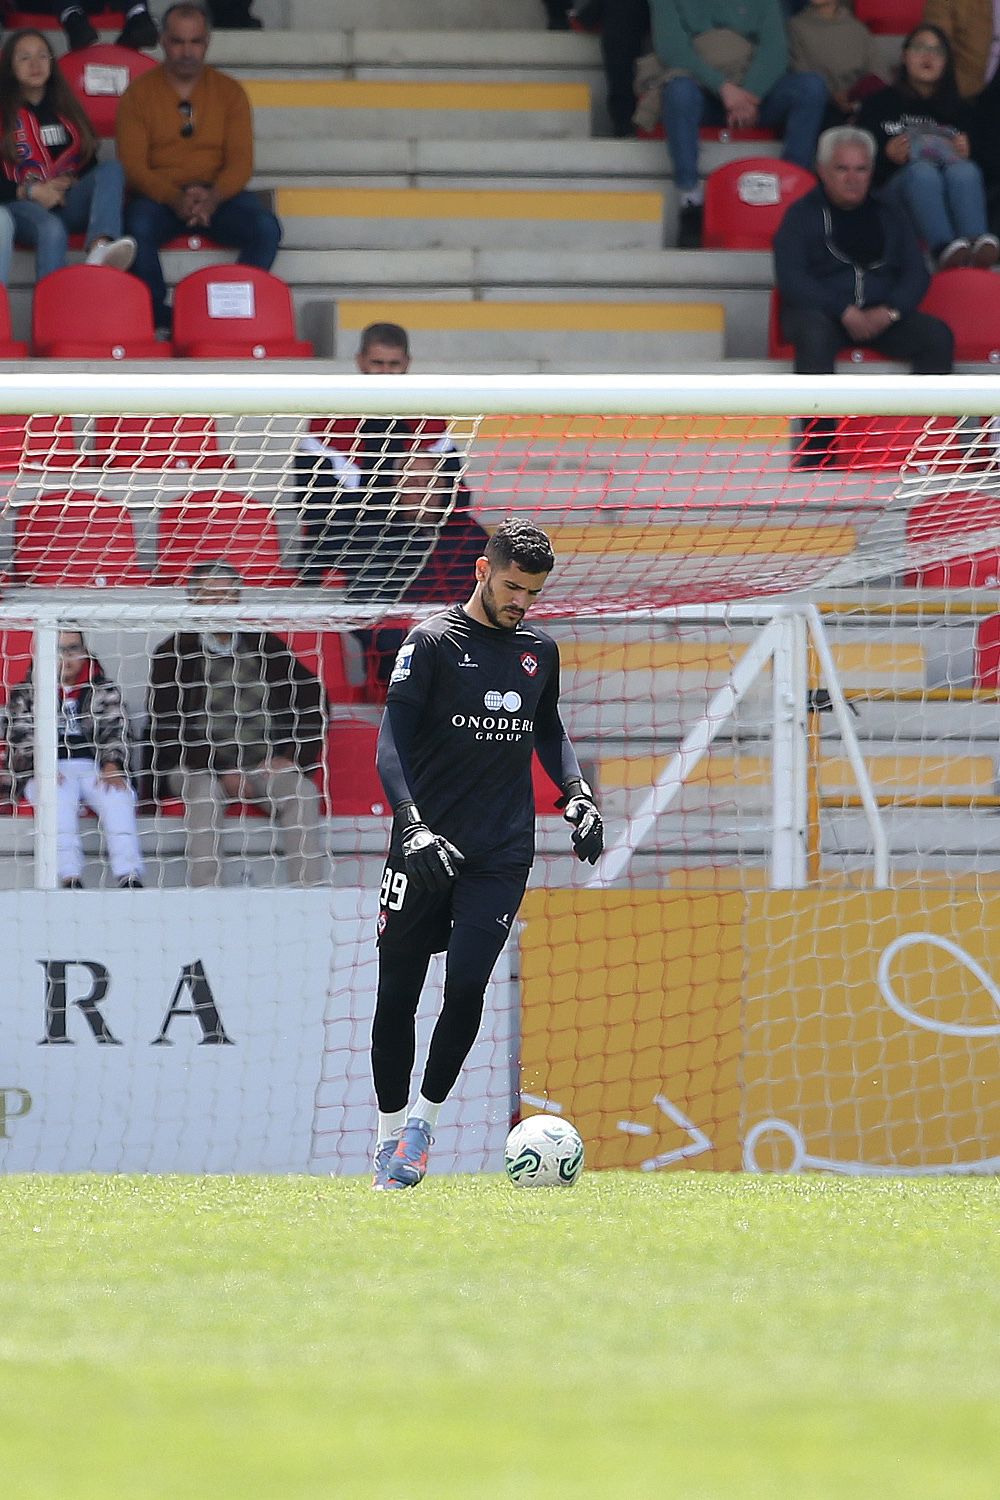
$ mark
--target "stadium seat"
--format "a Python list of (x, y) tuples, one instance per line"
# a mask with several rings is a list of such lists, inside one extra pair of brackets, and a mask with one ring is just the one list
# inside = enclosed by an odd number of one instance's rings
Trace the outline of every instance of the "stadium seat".
[(921, 305), (922, 311), (940, 318), (949, 325), (955, 337), (955, 360), (1000, 363), (1000, 278), (989, 270), (965, 268), (936, 274)]
[(233, 455), (220, 451), (214, 419), (208, 416), (132, 417), (96, 417), (93, 438), (92, 463), (111, 468), (152, 468), (162, 470), (192, 471), (202, 469), (221, 470), (234, 467)]
[(855, 17), (876, 34), (904, 37), (922, 23), (925, 6), (924, 0), (855, 0), (854, 9)]
[(148, 576), (138, 568), (133, 520), (126, 506), (87, 492), (69, 491), (42, 497), (17, 511), (15, 526), (15, 572), (18, 582), (41, 587), (137, 587), (149, 582)]
[(75, 445), (72, 421), (68, 416), (35, 416), (0, 414), (0, 470), (39, 469), (68, 469), (74, 467), (81, 461)]
[(151, 298), (147, 287), (135, 277), (111, 267), (80, 266), (65, 267), (41, 279), (34, 294), (32, 346), (36, 356), (66, 359), (170, 358), (170, 345), (155, 340)]
[(21, 629), (2, 629), (0, 633), (0, 706), (6, 703), (11, 688), (24, 681), (32, 664), (33, 631)]
[(980, 688), (994, 690), (1000, 689), (1000, 614), (994, 614), (978, 622), (975, 637), (975, 685)]
[(768, 251), (788, 206), (817, 185), (814, 175), (795, 164), (772, 157), (757, 157), (730, 162), (711, 173), (706, 182), (702, 241), (704, 248)]
[(155, 59), (137, 50), (110, 44), (98, 43), (82, 49), (69, 52), (60, 59), (60, 70), (87, 116), (97, 136), (103, 139), (114, 138), (119, 99), (133, 79), (158, 66)]
[[(58, 32), (61, 28), (57, 16), (52, 13), (39, 13), (26, 9), (4, 8), (4, 27), (8, 31), (26, 28), (44, 31), (49, 30)], [(124, 25), (125, 19), (124, 11), (109, 8), (89, 15), (88, 19), (95, 29), (120, 32)]]
[(349, 704), (363, 701), (363, 689), (349, 681), (342, 633), (330, 630), (300, 630), (285, 633), (284, 637), (290, 650), (321, 683), (329, 704)]
[[(942, 542), (969, 533), (992, 531), (1000, 536), (1000, 496), (986, 491), (967, 491), (939, 495), (920, 502), (911, 509), (906, 521), (907, 548), (911, 556), (918, 555), (922, 545), (930, 552), (940, 552)], [(907, 585), (935, 588), (997, 587), (1000, 583), (1000, 547), (992, 547), (910, 570), (903, 579)]]
[[(762, 127), (732, 129), (726, 126), (702, 126), (699, 130), (699, 139), (727, 145), (751, 142), (780, 141), (780, 134), (773, 129)], [(638, 129), (636, 133), (640, 139), (665, 139), (665, 130), (661, 121), (651, 130)]]
[(347, 718), (334, 718), (327, 733), (324, 773), (324, 809), (328, 815), (353, 817), (364, 816), (387, 816), (390, 810), (375, 765), (375, 750), (378, 733), (377, 725), (364, 720)]
[(26, 358), (28, 351), (26, 343), (13, 339), (10, 314), (9, 299), (6, 287), (0, 284), (0, 359), (19, 359)]
[[(792, 345), (785, 340), (781, 324), (781, 305), (779, 289), (773, 288), (771, 294), (768, 330), (768, 358), (791, 361), (795, 355)], [(854, 363), (885, 360), (885, 356), (867, 347), (847, 344), (839, 351), (838, 358), (849, 359)]]
[(158, 545), (157, 582), (178, 585), (185, 583), (192, 567), (198, 562), (222, 557), (237, 569), (247, 584), (257, 587), (292, 587), (296, 581), (296, 576), (282, 565), (279, 541), (273, 509), (238, 492), (218, 490), (194, 492), (182, 501), (163, 507), (158, 516)]
[(559, 811), (554, 804), (561, 794), (561, 789), (555, 785), (542, 766), (536, 753), (532, 757), (532, 777), (536, 814), (540, 816), (558, 815)]
[(243, 265), (222, 265), (195, 271), (178, 283), (174, 296), (174, 351), (181, 356), (195, 358), (312, 358), (313, 346), (296, 338), (294, 307), (288, 286), (270, 273)]
[(904, 467), (915, 472), (938, 470), (944, 474), (954, 474), (962, 461), (958, 425), (954, 419), (910, 415), (894, 416), (849, 416), (839, 418), (831, 447), (838, 468), (893, 470), (898, 471)]

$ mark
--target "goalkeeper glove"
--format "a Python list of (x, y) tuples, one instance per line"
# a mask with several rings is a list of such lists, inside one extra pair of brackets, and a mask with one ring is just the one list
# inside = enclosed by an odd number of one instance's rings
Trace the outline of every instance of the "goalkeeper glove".
[(563, 817), (573, 826), (572, 841), (576, 856), (582, 861), (595, 865), (603, 850), (604, 844), (604, 828), (602, 819), (588, 784), (579, 778), (564, 783), (563, 796), (556, 805), (564, 808)]
[(457, 876), (459, 867), (464, 861), (464, 855), (444, 837), (434, 834), (421, 819), (416, 806), (406, 802), (396, 809), (395, 815), (401, 826), (401, 850), (406, 875), (416, 888), (440, 892), (448, 889)]

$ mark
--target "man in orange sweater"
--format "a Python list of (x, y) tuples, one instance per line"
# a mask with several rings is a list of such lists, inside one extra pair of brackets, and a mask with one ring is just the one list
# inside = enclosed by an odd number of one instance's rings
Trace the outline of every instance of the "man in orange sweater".
[(170, 330), (171, 316), (159, 253), (162, 244), (186, 231), (202, 231), (219, 242), (239, 249), (238, 262), (268, 270), (274, 261), (282, 234), (278, 220), (246, 187), (253, 169), (253, 127), (249, 100), (240, 83), (204, 63), (211, 33), (206, 11), (187, 0), (169, 6), (162, 19), (163, 65), (135, 79), (122, 97), (117, 115), (117, 150), (132, 198), (126, 212), (127, 232), (134, 237), (139, 248), (131, 271), (150, 286), (157, 329)]

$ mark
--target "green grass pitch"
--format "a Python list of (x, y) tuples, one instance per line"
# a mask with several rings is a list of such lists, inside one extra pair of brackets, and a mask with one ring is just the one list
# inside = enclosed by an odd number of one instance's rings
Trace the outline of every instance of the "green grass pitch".
[(515, 1190), (496, 1178), (429, 1179), (417, 1192), (375, 1195), (361, 1181), (265, 1178), (0, 1178), (0, 1491), (11, 1500), (523, 1500), (633, 1500), (996, 1500), (1000, 1493), (1000, 1188), (995, 1181), (854, 1180), (589, 1173), (571, 1190)]

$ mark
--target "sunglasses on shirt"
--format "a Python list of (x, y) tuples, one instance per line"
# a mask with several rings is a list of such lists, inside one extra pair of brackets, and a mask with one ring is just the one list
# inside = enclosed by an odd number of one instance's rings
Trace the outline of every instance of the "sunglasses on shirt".
[(180, 101), (177, 106), (184, 120), (180, 128), (180, 136), (185, 139), (193, 136), (195, 128), (193, 104), (189, 101)]

